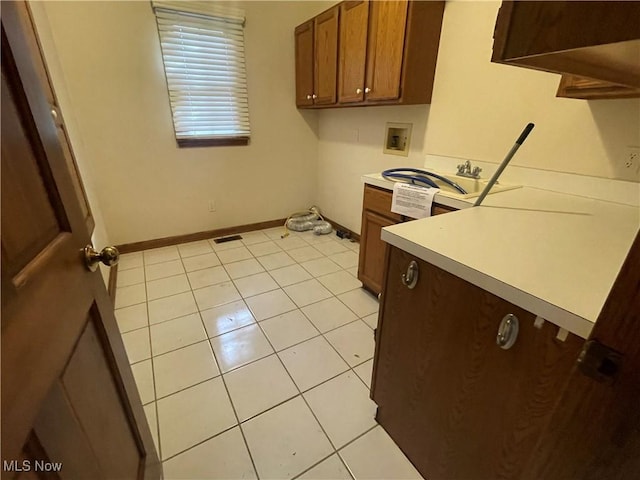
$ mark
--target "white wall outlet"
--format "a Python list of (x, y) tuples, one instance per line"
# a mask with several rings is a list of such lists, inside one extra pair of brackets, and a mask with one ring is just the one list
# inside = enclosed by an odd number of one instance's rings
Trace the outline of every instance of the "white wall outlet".
[(640, 147), (634, 146), (627, 146), (625, 152), (625, 168), (629, 169), (636, 172), (640, 170)]
[(215, 212), (216, 210), (216, 201), (214, 200), (209, 200), (208, 203), (208, 211), (211, 212)]

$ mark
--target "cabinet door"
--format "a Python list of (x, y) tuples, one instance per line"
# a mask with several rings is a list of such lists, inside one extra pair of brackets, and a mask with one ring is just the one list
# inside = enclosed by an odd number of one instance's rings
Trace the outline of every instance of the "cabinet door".
[[(539, 329), (534, 326), (534, 315), (425, 262), (418, 261), (419, 277), (415, 288), (409, 290), (400, 279), (414, 257), (394, 247), (389, 247), (389, 261), (378, 328), (372, 390), (372, 397), (379, 406), (377, 419), (419, 470), (425, 478), (518, 478), (529, 457), (576, 360), (583, 340), (570, 334), (564, 342), (555, 339), (559, 328), (547, 322)], [(516, 343), (507, 351), (496, 346), (496, 336), (501, 319), (510, 312), (519, 318), (520, 330)]]
[(388, 226), (396, 224), (396, 222), (368, 210), (364, 210), (362, 220), (358, 277), (365, 287), (376, 294), (381, 292), (383, 279), (385, 251), (387, 244), (381, 240), (381, 229)]
[(315, 79), (314, 83), (316, 96), (314, 104), (332, 104), (336, 102), (337, 63), (338, 43), (338, 28), (339, 6), (337, 6), (315, 18)]
[(366, 94), (367, 100), (392, 100), (400, 97), (400, 86), (402, 70), (405, 34), (408, 6), (408, 1), (391, 1), (389, 2), (372, 2), (370, 13), (369, 35), (367, 57), (367, 77), (366, 86), (369, 90)]
[(494, 34), (492, 61), (599, 80), (640, 89), (640, 64), (639, 60), (640, 32), (638, 20), (640, 16), (640, 2), (634, 1), (518, 1), (510, 2), (504, 1), (498, 13)]
[(562, 75), (556, 97), (584, 99), (602, 99), (625, 98), (636, 98), (640, 97), (640, 88), (634, 88), (602, 81), (568, 75)]
[(340, 41), (338, 93), (338, 103), (350, 103), (363, 101), (364, 97), (365, 69), (369, 7), (369, 1), (348, 1), (340, 4)]
[(296, 86), (296, 105), (300, 107), (313, 105), (314, 59), (313, 55), (314, 51), (313, 47), (314, 41), (313, 32), (314, 22), (311, 20), (297, 27), (294, 34), (295, 38), (295, 64)]

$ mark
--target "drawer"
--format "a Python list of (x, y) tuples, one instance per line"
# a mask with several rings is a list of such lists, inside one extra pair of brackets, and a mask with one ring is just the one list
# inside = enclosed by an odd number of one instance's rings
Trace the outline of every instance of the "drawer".
[(457, 210), (454, 208), (434, 203), (432, 207), (432, 215), (438, 215), (451, 212)]
[(365, 184), (363, 204), (363, 209), (371, 211), (395, 221), (399, 223), (403, 221), (403, 219), (401, 215), (391, 212), (392, 192)]
[[(406, 220), (403, 216), (391, 212), (392, 196), (392, 191), (382, 189), (365, 184), (364, 193), (363, 209), (371, 211), (379, 214), (395, 221), (399, 223)], [(434, 203), (432, 209), (432, 215), (437, 215), (451, 212), (457, 210), (454, 208)]]

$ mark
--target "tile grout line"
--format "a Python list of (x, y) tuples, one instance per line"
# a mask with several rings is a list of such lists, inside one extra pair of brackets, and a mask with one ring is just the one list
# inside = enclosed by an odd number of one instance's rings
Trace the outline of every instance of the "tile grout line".
[[(163, 400), (174, 395), (219, 377), (225, 375), (235, 372), (243, 368), (254, 364), (271, 356), (277, 355), (280, 352), (274, 352), (265, 356), (258, 358), (240, 366), (234, 368), (225, 372), (220, 372), (220, 373), (179, 389), (155, 399), (154, 401)], [(352, 368), (351, 367), (332, 376), (304, 390), (300, 390), (301, 394), (307, 393), (311, 390), (328, 382), (348, 372), (354, 368), (362, 365), (373, 359), (370, 358)], [(244, 423), (288, 400), (287, 399), (244, 420), (239, 423)], [(307, 341), (320, 337), (322, 335), (318, 335), (310, 339), (308, 339), (297, 344), (298, 345)], [(359, 380), (363, 382), (354, 370), (354, 372)], [(204, 340), (197, 343), (204, 343), (208, 340)], [(365, 388), (370, 388), (366, 385), (365, 383)], [(153, 402), (149, 401), (146, 405)], [(214, 352), (214, 359), (215, 357), (215, 350)]]
[[(233, 428), (237, 426), (241, 434), (243, 441), (251, 462), (253, 470), (256, 475), (256, 478), (259, 479), (259, 477), (256, 465), (250, 450), (243, 430), (240, 423), (238, 415), (227, 385), (214, 348), (211, 343), (205, 323), (200, 312), (200, 308), (196, 301), (198, 309), (198, 313), (200, 317), (201, 323), (207, 337), (207, 342), (217, 368), (220, 373), (220, 377), (235, 418), (236, 420), (236, 424)], [(228, 272), (224, 266), (216, 253), (214, 253), (220, 262), (222, 267), (229, 277)], [(190, 286), (192, 282), (188, 279)], [(192, 295), (193, 293), (193, 287), (192, 289)], [(218, 435), (223, 432), (219, 432)], [(234, 283), (234, 288), (236, 288)]]
[[(339, 300), (338, 295), (342, 295), (362, 288), (363, 287), (356, 287), (337, 294), (331, 292), (333, 297), (334, 297), (339, 301), (358, 318), (363, 319), (368, 316), (377, 313), (375, 312), (369, 313), (361, 316), (348, 306), (340, 299)], [(312, 278), (293, 283), (289, 285), (282, 286), (276, 281), (278, 283), (279, 287), (272, 290), (268, 290), (264, 292), (246, 297), (243, 297), (240, 299), (246, 303), (246, 299), (254, 297), (272, 291), (280, 289), (284, 291), (284, 288), (296, 285), (312, 279), (318, 279), (318, 277), (312, 277)], [(155, 299), (137, 303), (130, 305), (125, 306), (114, 310), (119, 310), (150, 302), (168, 298), (186, 293), (189, 291), (180, 292), (168, 295)], [(194, 289), (188, 276), (188, 273), (193, 273), (188, 271), (187, 276), (187, 280), (191, 287), (191, 292), (192, 294), (195, 290), (199, 290), (231, 281), (234, 281), (231, 278), (218, 282), (200, 287)], [(186, 315), (181, 315), (177, 317), (166, 319), (152, 324), (148, 321), (148, 326), (156, 325), (187, 316), (191, 315), (196, 312), (193, 312)], [(235, 301), (228, 302), (201, 310), (198, 307), (198, 312), (209, 310), (223, 306), (234, 302), (239, 300), (233, 300)], [(310, 303), (301, 307), (296, 308), (301, 309), (321, 302), (327, 300), (332, 297), (327, 297), (327, 298)], [(139, 327), (119, 333), (123, 334), (128, 333), (134, 331), (139, 330), (147, 327)], [(227, 272), (226, 268), (224, 268), (224, 264), (209, 268), (221, 267)], [(264, 272), (258, 272), (261, 273), (269, 273), (272, 279), (273, 278), (268, 270)], [(246, 278), (255, 274), (244, 276), (238, 278)], [(274, 317), (268, 317), (260, 321), (267, 320)], [(177, 277), (184, 274), (178, 274)], [(286, 267), (280, 267), (283, 268), (288, 268)], [(340, 273), (338, 272), (332, 272), (335, 273)], [(171, 278), (169, 277), (163, 277), (166, 278)], [(300, 266), (300, 264), (295, 264)], [(293, 266), (292, 264), (288, 266)], [(343, 269), (342, 271), (347, 271)], [(331, 273), (326, 275), (331, 275)], [(135, 285), (140, 285), (139, 283)], [(209, 338), (214, 338), (213, 336)]]
[[(172, 353), (182, 349), (187, 348), (200, 343), (211, 340), (247, 327), (264, 322), (295, 311), (299, 310), (306, 320), (308, 320), (318, 333), (317, 335), (299, 341), (279, 350), (274, 350), (275, 354), (299, 345), (305, 342), (316, 338), (322, 335), (331, 345), (331, 342), (326, 338), (326, 334), (330, 333), (361, 320), (373, 333), (373, 329), (366, 323), (362, 317), (358, 317), (345, 323), (332, 328), (324, 332), (319, 331), (318, 327), (309, 319), (301, 308), (297, 307), (295, 309), (260, 320), (256, 320), (249, 324), (243, 325), (213, 337), (209, 337), (205, 325), (205, 330), (206, 338), (198, 340), (193, 342), (155, 355), (152, 351), (150, 357), (139, 360), (129, 364), (132, 366), (146, 361), (150, 359)], [(147, 327), (141, 327), (124, 333), (129, 333), (141, 330), (145, 328), (149, 328), (166, 323), (170, 321), (177, 320), (198, 314), (203, 323), (201, 312), (197, 311), (192, 313), (154, 324)], [(224, 373), (228, 373), (253, 363), (260, 359), (256, 359), (231, 369)], [(366, 363), (370, 358), (354, 365), (356, 367)], [(238, 300), (220, 305), (223, 306), (243, 300)], [(339, 354), (341, 358), (343, 356)]]
[[(277, 353), (270, 340), (262, 328), (258, 321), (258, 326), (274, 351), (276, 357), (280, 363), (282, 367), (289, 377), (294, 386), (299, 393), (291, 399), (287, 400), (288, 401), (295, 399), (298, 395), (302, 399), (305, 404), (325, 436), (333, 450), (332, 454), (337, 453), (336, 448), (331, 439), (327, 433), (325, 429), (308, 403), (302, 392), (293, 378), (291, 374), (286, 367), (286, 366), (280, 357)], [(262, 412), (258, 415), (256, 417), (262, 414)]]
[[(261, 415), (266, 412), (275, 408), (293, 399), (297, 396), (301, 397), (311, 412), (314, 418), (318, 424), (328, 440), (334, 451), (329, 455), (297, 475), (296, 478), (302, 475), (317, 465), (333, 455), (338, 453), (338, 457), (344, 465), (344, 462), (340, 456), (339, 451), (347, 446), (377, 426), (377, 424), (361, 434), (357, 436), (339, 449), (336, 448), (324, 429), (324, 428), (309, 405), (304, 396), (303, 393), (297, 385), (278, 354), (271, 341), (266, 334), (260, 322), (283, 315), (279, 314), (258, 321), (258, 320), (254, 318), (255, 322), (271, 347), (273, 352), (266, 356), (252, 361), (228, 371), (223, 373), (218, 367), (218, 369), (220, 372), (219, 376), (220, 376), (231, 404), (237, 423), (231, 427), (220, 432), (213, 436), (194, 445), (183, 451), (177, 453), (163, 461), (166, 461), (178, 455), (187, 451), (192, 448), (213, 438), (238, 426), (242, 434), (244, 442), (250, 457), (256, 475), (258, 475), (256, 466), (250, 451), (248, 445), (246, 438), (242, 429), (242, 424), (247, 422)], [(275, 355), (289, 377), (298, 392), (298, 394), (283, 401), (253, 416), (248, 418), (242, 422), (240, 422), (235, 407), (224, 378), (227, 373), (230, 373), (238, 369), (249, 365), (256, 362), (264, 359), (271, 355)], [(236, 328), (224, 333), (210, 338), (207, 329), (202, 316), (202, 311), (196, 303), (197, 308), (197, 312), (199, 316), (204, 329), (205, 330), (206, 338), (202, 340), (180, 347), (177, 349), (170, 350), (161, 354), (155, 355), (153, 353), (150, 331), (152, 326), (149, 319), (149, 302), (146, 281), (145, 282), (145, 294), (147, 297), (147, 301), (142, 303), (146, 303), (147, 309), (147, 327), (140, 327), (143, 328), (149, 328), (149, 341), (151, 353), (152, 367), (152, 372), (154, 384), (154, 398), (157, 394), (156, 389), (155, 372), (153, 359), (158, 356), (164, 355), (171, 352), (194, 345), (194, 344), (201, 343), (205, 341), (209, 341), (209, 347), (212, 351), (213, 357), (218, 365), (216, 354), (211, 345), (211, 341), (212, 339), (245, 327), (250, 325), (248, 325)], [(271, 270), (264, 269), (265, 271), (271, 279), (275, 281), (276, 284), (280, 287), (275, 289), (259, 293), (246, 298), (241, 295), (241, 301), (246, 304), (246, 299), (272, 291), (280, 289), (284, 292), (287, 297), (291, 300), (296, 307), (293, 311), (298, 310), (303, 314), (303, 317), (310, 321), (311, 324), (318, 333), (318, 334), (294, 344), (288, 346), (280, 351), (281, 352), (287, 349), (316, 338), (320, 336), (324, 338), (331, 346), (333, 350), (337, 353), (340, 358), (342, 358), (342, 356), (332, 344), (328, 340), (325, 336), (325, 334), (355, 322), (362, 319), (366, 326), (366, 322), (364, 322), (364, 317), (362, 317), (352, 310), (346, 305), (347, 309), (351, 311), (355, 314), (356, 318), (353, 320), (325, 332), (320, 332), (313, 322), (306, 316), (302, 310), (302, 307), (299, 307), (290, 297), (284, 289), (275, 279), (271, 274)], [(354, 369), (355, 368), (371, 360), (370, 358), (351, 367), (345, 360), (346, 365), (350, 368), (342, 372), (341, 372), (334, 376), (304, 391), (305, 393), (321, 385), (330, 381), (343, 374), (348, 372), (350, 370), (364, 383), (357, 374)], [(184, 258), (191, 258), (198, 255), (193, 255), (189, 257), (183, 257), (179, 253), (179, 258), (181, 261), (184, 271), (183, 273), (175, 275), (171, 275), (167, 277), (162, 277), (159, 279), (154, 279), (153, 281), (180, 275), (184, 274), (187, 278), (191, 290), (190, 292), (194, 298), (194, 289), (188, 274), (192, 272), (186, 272), (186, 269), (184, 265)], [(156, 409), (156, 425), (158, 436), (158, 442), (160, 445), (160, 431), (159, 426), (158, 403), (160, 399), (156, 397), (154, 401)], [(351, 267), (344, 267), (336, 263), (340, 270), (319, 276), (323, 276), (344, 271), (353, 276), (352, 272), (348, 271), (347, 268), (353, 268)], [(162, 399), (187, 389), (204, 382), (209, 381), (218, 376), (213, 377), (205, 380), (194, 385), (189, 386), (165, 396)], [(297, 265), (301, 267), (312, 276), (312, 279), (318, 279), (318, 277), (307, 270), (300, 262), (293, 258), (294, 262), (292, 265)], [(313, 302), (309, 305), (323, 301), (328, 299), (334, 297), (342, 303), (335, 293), (330, 290), (331, 296), (324, 299), (318, 300), (317, 302)], [(171, 319), (164, 320), (153, 325), (156, 325), (188, 316), (193, 314), (188, 314), (190, 315), (185, 315)], [(255, 259), (260, 263), (257, 257), (249, 250), (247, 245), (243, 243), (243, 246), (249, 251), (252, 256), (251, 258)], [(324, 256), (317, 259), (326, 258), (333, 262), (329, 257), (319, 250), (317, 251)], [(228, 276), (228, 272), (225, 265), (229, 265), (221, 262), (220, 265), (225, 271)], [(144, 259), (144, 254), (143, 256), (143, 273), (146, 280), (146, 273)], [(315, 246), (307, 241), (303, 238), (300, 239), (310, 246), (315, 249)], [(238, 290), (234, 280), (238, 280), (236, 279), (229, 278), (233, 285), (236, 290)], [(344, 252), (337, 252), (340, 253), (345, 253), (351, 251), (357, 254), (357, 252), (353, 249), (350, 248)], [(187, 292), (179, 292), (179, 293), (158, 298), (165, 298)], [(261, 242), (257, 242), (252, 245), (269, 241), (275, 241), (269, 237), (269, 240), (265, 240)], [(362, 287), (357, 287), (340, 294), (345, 293)], [(205, 267), (194, 271), (202, 270), (208, 268), (213, 268), (211, 267)], [(140, 329), (134, 329), (123, 333), (127, 333)], [(213, 253), (217, 256), (217, 251), (214, 249)], [(217, 308), (221, 305), (217, 305), (210, 308)], [(286, 250), (282, 249), (282, 251), (288, 255)], [(245, 278), (251, 275), (245, 275), (247, 276), (237, 278)], [(345, 464), (345, 466), (350, 473), (351, 474), (350, 470), (348, 468)], [(280, 268), (286, 268), (287, 264), (283, 267), (277, 267)], [(228, 304), (234, 302), (228, 302), (222, 305)], [(206, 253), (202, 255), (210, 254), (211, 252)], [(157, 262), (154, 264), (162, 263), (164, 262)], [(234, 261), (229, 263), (235, 263)], [(301, 283), (300, 281), (295, 283)], [(280, 252), (274, 252), (277, 253), (282, 253)], [(132, 305), (126, 305), (129, 306), (134, 306)], [(279, 249), (281, 247), (278, 245)], [(201, 288), (206, 288), (206, 286)], [(369, 315), (368, 313), (365, 317)], [(368, 329), (370, 327), (367, 325)], [(320, 282), (324, 286), (325, 285)]]
[[(313, 279), (317, 279), (324, 276), (329, 275), (343, 271), (351, 275), (351, 273), (346, 269), (354, 267), (344, 267), (338, 264), (334, 261), (329, 258), (329, 256), (323, 254), (323, 256), (321, 257), (305, 261), (301, 263), (293, 258), (292, 259), (296, 263), (282, 267), (279, 267), (275, 269), (271, 269), (271, 271), (281, 268), (286, 268), (287, 266), (298, 265), (311, 275)], [(222, 266), (224, 269), (224, 266), (240, 262), (244, 260), (239, 260), (234, 262), (229, 262), (225, 264), (220, 260), (215, 251), (203, 254), (191, 256), (192, 257), (184, 257), (187, 258), (193, 258), (197, 256), (210, 255), (208, 254), (214, 253), (220, 262), (220, 265), (215, 265), (208, 267), (199, 268), (191, 271), (187, 271), (182, 258), (178, 252), (179, 258), (155, 263), (149, 265), (158, 265), (162, 263), (174, 262), (180, 260), (182, 265), (183, 271), (179, 273), (157, 278), (150, 280), (138, 283), (133, 284), (128, 286), (140, 285), (142, 283), (148, 283), (169, 278), (176, 277), (182, 275), (186, 275), (188, 280), (189, 273), (193, 273), (199, 271), (205, 270), (209, 268), (213, 268), (217, 266)], [(327, 259), (335, 264), (340, 268), (339, 270), (325, 274), (317, 275), (314, 274), (305, 268), (302, 263), (315, 260), (320, 260), (322, 259)], [(269, 273), (270, 271), (265, 268), (264, 272), (258, 272), (253, 274), (241, 276), (236, 279), (231, 278), (229, 274), (227, 269), (225, 267), (225, 271), (229, 277), (231, 281), (261, 273)], [(185, 292), (178, 292), (151, 300), (147, 299), (147, 301), (153, 301), (158, 300), (162, 298), (169, 298), (167, 297), (178, 295)], [(225, 282), (219, 282), (214, 284), (201, 287), (194, 289), (192, 286), (192, 291), (197, 290), (221, 283)], [(355, 287), (355, 288), (336, 294), (331, 293), (335, 296), (343, 294), (361, 287)], [(259, 262), (259, 258), (271, 254), (264, 255), (257, 257), (252, 254), (252, 258)], [(145, 269), (147, 265), (143, 265), (143, 267), (133, 267), (136, 268), (143, 268), (143, 273), (146, 278), (146, 271)], [(124, 308), (136, 305), (145, 302), (140, 302), (135, 304), (125, 306), (120, 308)], [(288, 287), (294, 285), (298, 283), (302, 283), (302, 281), (286, 286)], [(280, 286), (281, 290), (286, 287)], [(288, 252), (283, 250), (282, 252), (278, 252), (276, 253)], [(264, 269), (264, 265), (261, 265)], [(311, 303), (317, 303), (316, 301)], [(242, 248), (241, 246), (237, 248)], [(233, 250), (232, 248), (228, 250)], [(189, 280), (190, 286), (191, 284)], [(243, 259), (248, 260), (250, 259)]]
[(144, 251), (142, 256), (143, 264), (143, 274), (145, 289), (147, 321), (148, 334), (150, 357), (151, 370), (153, 386), (154, 401), (155, 417), (156, 415), (155, 424), (157, 439), (158, 460), (162, 463), (162, 455), (161, 436), (159, 424), (160, 419), (157, 399), (157, 395), (155, 371), (155, 366), (151, 334), (151, 330), (149, 306), (148, 293), (147, 288), (145, 263), (144, 256)]
[[(220, 377), (226, 393), (229, 403), (230, 404), (236, 420), (236, 423), (242, 436), (244, 444), (250, 459), (256, 478), (259, 480), (259, 476), (255, 462), (252, 455), (244, 432), (240, 423), (237, 411), (227, 385), (215, 351), (209, 339), (208, 340), (212, 355), (220, 373)], [(205, 329), (205, 333), (208, 335), (202, 316), (200, 316), (203, 328)]]

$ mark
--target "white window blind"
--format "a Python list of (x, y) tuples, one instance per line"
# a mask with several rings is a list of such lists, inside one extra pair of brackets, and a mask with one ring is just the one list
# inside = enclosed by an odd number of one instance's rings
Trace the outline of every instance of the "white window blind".
[(244, 51), (244, 15), (241, 10), (222, 7), (210, 2), (153, 1), (161, 45), (176, 138), (179, 145), (240, 145), (249, 143), (250, 131), (247, 85)]

